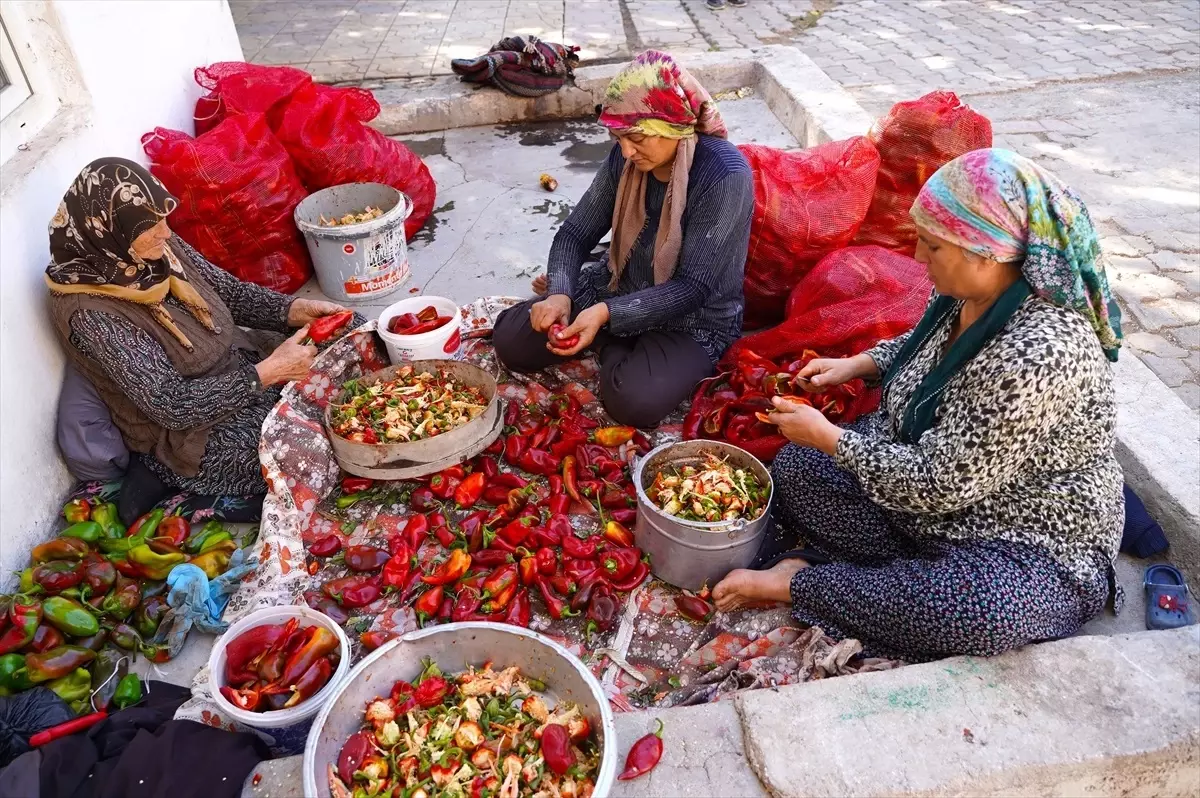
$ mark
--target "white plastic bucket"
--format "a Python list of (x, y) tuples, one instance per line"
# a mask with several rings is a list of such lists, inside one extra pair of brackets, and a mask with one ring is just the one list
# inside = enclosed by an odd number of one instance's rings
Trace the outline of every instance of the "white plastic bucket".
[[(353, 183), (330, 187), (314, 193), (298, 204), (294, 212), (295, 223), (304, 235), (321, 289), (326, 296), (344, 302), (365, 302), (387, 295), (400, 288), (410, 275), (403, 223), (412, 212), (413, 203), (405, 194), (388, 185), (377, 183)], [(381, 217), (361, 223), (331, 227), (320, 224), (320, 216), (330, 219), (364, 211), (367, 206), (383, 210)]]
[[(459, 305), (448, 299), (434, 296), (419, 296), (405, 299), (395, 303), (384, 310), (379, 318), (377, 332), (384, 342), (393, 365), (418, 360), (458, 359), (461, 341)], [(388, 331), (387, 326), (391, 319), (405, 313), (416, 313), (431, 305), (443, 316), (451, 316), (452, 321), (433, 331), (416, 335), (398, 335)]]
[[(296, 754), (301, 753), (314, 718), (333, 695), (351, 669), (349, 641), (340, 627), (325, 614), (300, 604), (265, 608), (255, 612), (232, 625), (215, 643), (209, 659), (210, 685), (211, 698), (223, 715), (250, 729), (267, 731), (272, 751)], [(297, 617), (300, 627), (321, 626), (333, 632), (338, 637), (340, 658), (338, 666), (325, 686), (313, 696), (294, 707), (269, 712), (251, 712), (236, 707), (221, 695), (220, 689), (225, 683), (226, 646), (243, 633), (262, 625), (285, 623)]]

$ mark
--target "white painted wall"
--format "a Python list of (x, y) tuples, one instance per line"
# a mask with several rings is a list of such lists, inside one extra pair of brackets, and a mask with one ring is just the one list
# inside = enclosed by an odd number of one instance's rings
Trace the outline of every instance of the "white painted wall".
[(39, 92), (53, 94), (60, 107), (50, 120), (37, 120), (41, 131), (29, 138), (26, 132), (0, 129), (0, 313), (0, 582), (9, 583), (11, 572), (26, 565), (29, 548), (51, 533), (56, 512), (71, 481), (59, 456), (54, 436), (56, 408), (64, 361), (46, 315), (43, 272), (48, 260), (47, 224), (68, 185), (82, 167), (97, 157), (120, 156), (146, 163), (139, 137), (157, 125), (191, 132), (194, 103), (201, 92), (191, 76), (195, 67), (217, 61), (243, 58), (226, 0), (3, 0), (0, 11), (18, 55)]

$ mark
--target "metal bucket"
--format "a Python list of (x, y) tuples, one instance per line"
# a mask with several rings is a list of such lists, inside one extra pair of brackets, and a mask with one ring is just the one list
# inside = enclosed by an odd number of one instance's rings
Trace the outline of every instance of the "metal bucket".
[[(639, 461), (634, 476), (639, 507), (634, 535), (637, 545), (650, 556), (653, 575), (684, 590), (697, 591), (706, 583), (711, 587), (732, 570), (746, 567), (753, 561), (769, 523), (774, 490), (769, 470), (749, 452), (722, 442), (696, 440), (664, 444), (654, 449)], [(768, 506), (762, 516), (752, 521), (741, 519), (708, 523), (684, 521), (663, 512), (650, 500), (645, 491), (660, 471), (670, 466), (698, 463), (707, 452), (729, 460), (733, 466), (752, 472), (770, 491)]]
[[(445, 373), (459, 383), (481, 389), (488, 404), (484, 413), (466, 424), (430, 438), (411, 442), (369, 444), (350, 441), (333, 432), (331, 421), (333, 406), (341, 401), (343, 392), (339, 390), (325, 410), (324, 420), (335, 458), (343, 469), (357, 476), (386, 479), (411, 478), (438, 471), (464, 459), (472, 457), (492, 442), (499, 433), (500, 406), (495, 379), (486, 371), (472, 364), (449, 360), (419, 360), (411, 363), (388, 367), (359, 378), (358, 383), (368, 386), (393, 379), (400, 369), (410, 367), (417, 372)], [(406, 476), (390, 476), (379, 473), (380, 468), (411, 469)], [(421, 472), (422, 464), (429, 465), (429, 470)]]
[[(413, 203), (406, 195), (392, 187), (381, 183), (352, 183), (327, 188), (314, 193), (298, 204), (294, 212), (295, 223), (304, 235), (322, 292), (331, 299), (346, 302), (365, 302), (387, 295), (400, 288), (410, 275), (404, 228), (404, 222), (413, 210)], [(347, 214), (362, 212), (368, 205), (385, 211), (379, 218), (355, 224), (331, 227), (320, 224), (320, 217), (337, 218)]]
[(561, 646), (538, 633), (509, 625), (471, 622), (447, 624), (407, 634), (382, 646), (362, 660), (342, 683), (314, 720), (305, 749), (303, 764), (304, 795), (314, 798), (329, 795), (327, 768), (335, 763), (345, 741), (363, 726), (364, 707), (374, 698), (386, 696), (396, 680), (412, 681), (422, 672), (422, 658), (431, 658), (445, 673), (456, 673), (491, 660), (497, 670), (516, 665), (523, 673), (546, 683), (544, 695), (554, 702), (565, 700), (578, 704), (582, 713), (589, 718), (601, 748), (601, 764), (593, 795), (597, 798), (608, 796), (618, 765), (617, 739), (611, 711), (602, 687), (578, 659)]

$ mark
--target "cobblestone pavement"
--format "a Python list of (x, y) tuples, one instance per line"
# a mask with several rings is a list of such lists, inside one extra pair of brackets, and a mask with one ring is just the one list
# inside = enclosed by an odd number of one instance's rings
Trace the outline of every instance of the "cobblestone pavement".
[(449, 74), (449, 59), (479, 55), (504, 34), (532, 34), (581, 46), (585, 61), (623, 58), (653, 46), (679, 54), (784, 43), (799, 47), (874, 114), (933, 89), (951, 89), (993, 119), (997, 143), (1038, 159), (1070, 181), (1085, 198), (1101, 232), (1115, 287), (1127, 311), (1128, 343), (1148, 366), (1194, 409), (1200, 409), (1200, 0), (747, 0), (747, 6), (714, 12), (699, 0), (230, 0), (247, 61), (302, 66), (326, 82)]

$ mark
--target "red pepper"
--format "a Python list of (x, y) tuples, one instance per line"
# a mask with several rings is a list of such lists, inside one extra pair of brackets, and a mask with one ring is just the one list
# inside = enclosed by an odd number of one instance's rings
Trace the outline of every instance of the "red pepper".
[(428, 518), (428, 522), (430, 529), (436, 529), (437, 527), (448, 526), (448, 521), (446, 517), (442, 512), (439, 511), (429, 514)]
[(578, 491), (577, 482), (578, 478), (576, 466), (577, 460), (573, 455), (568, 455), (562, 459), (561, 466), (561, 474), (565, 493), (572, 499), (576, 501), (582, 501)]
[(284, 704), (284, 708), (289, 708), (295, 706), (311, 697), (327, 684), (332, 674), (333, 668), (330, 659), (326, 657), (316, 661), (291, 685), (291, 695)]
[(286, 641), (298, 628), (298, 621), (293, 619), (284, 624), (267, 624), (254, 627), (239, 635), (226, 645), (225, 681), (232, 684), (241, 684), (254, 680), (256, 676), (251, 666), (259, 658), (282, 641)]
[(713, 611), (712, 606), (702, 599), (695, 596), (680, 595), (675, 598), (675, 604), (680, 613), (686, 617), (701, 622), (706, 623), (711, 618)]
[(436, 616), (439, 621), (443, 622), (447, 622), (451, 619), (454, 602), (452, 598), (448, 595), (443, 597), (443, 599)]
[(335, 598), (342, 607), (351, 609), (367, 606), (380, 597), (381, 593), (377, 576), (370, 580), (361, 582), (345, 589), (339, 596)]
[(502, 455), (504, 450), (504, 437), (496, 437), (488, 447), (484, 450), (484, 454), (496, 456)]
[(604, 489), (599, 498), (599, 502), (602, 507), (606, 509), (627, 509), (635, 505), (635, 500), (622, 490), (613, 486), (609, 486)]
[(475, 470), (482, 472), (489, 482), (497, 477), (500, 472), (498, 463), (495, 458), (481, 455), (475, 459), (476, 466)]
[(470, 620), (478, 612), (483, 600), (478, 591), (472, 588), (460, 589), (451, 614), (451, 621), (460, 622)]
[(574, 417), (571, 421), (580, 428), (588, 431), (597, 429), (600, 425), (597, 421), (585, 415), (581, 414)]
[(547, 547), (543, 547), (538, 549), (535, 556), (538, 573), (548, 576), (556, 572), (557, 568), (557, 553), (553, 548)]
[(457, 538), (451, 530), (446, 526), (442, 525), (434, 529), (433, 535), (443, 547), (448, 549), (452, 547), (457, 540)]
[(641, 551), (635, 548), (616, 548), (608, 551), (601, 557), (601, 567), (606, 573), (609, 580), (613, 582), (620, 582), (633, 573), (641, 562)]
[(154, 531), (154, 537), (159, 538), (165, 538), (175, 546), (180, 546), (190, 535), (191, 529), (188, 521), (177, 515), (171, 515), (163, 518)]
[(512, 556), (508, 552), (495, 549), (484, 549), (476, 553), (472, 554), (472, 564), (487, 568), (494, 568), (512, 562)]
[[(290, 651), (278, 683), (282, 691), (290, 691), (292, 686), (319, 660), (337, 651), (340, 645), (339, 638), (331, 631), (323, 626), (313, 626), (303, 630), (302, 640), (297, 648)], [(289, 642), (289, 650), (295, 644)], [(279, 692), (278, 688), (272, 692)]]
[(566, 514), (570, 507), (572, 502), (570, 497), (564, 494), (550, 496), (545, 503), (546, 508), (553, 515)]
[(347, 310), (320, 317), (308, 325), (308, 339), (316, 345), (330, 340), (353, 319), (353, 312)]
[(350, 570), (358, 572), (373, 572), (379, 570), (391, 558), (388, 552), (373, 546), (365, 545), (355, 545), (346, 548), (344, 556), (346, 565)]
[(591, 437), (594, 442), (605, 447), (614, 448), (619, 446), (632, 440), (637, 431), (635, 428), (628, 426), (614, 426), (598, 429), (593, 432)]
[(546, 426), (542, 426), (529, 434), (529, 448), (534, 449), (541, 448), (547, 446), (547, 441), (552, 428)]
[(414, 313), (405, 313), (392, 317), (388, 322), (387, 327), (388, 331), (394, 334), (408, 334), (408, 331), (422, 323)]
[(514, 578), (512, 583), (498, 593), (486, 599), (480, 608), (485, 617), (481, 619), (496, 622), (502, 620), (504, 611), (512, 600), (520, 586)]
[(518, 580), (518, 566), (514, 564), (507, 564), (499, 568), (488, 577), (482, 584), (484, 598), (499, 596), (505, 591), (517, 584)]
[(518, 458), (517, 466), (529, 473), (546, 476), (557, 473), (561, 466), (560, 461), (548, 452), (540, 449), (531, 448), (526, 451)]
[(579, 582), (583, 581), (599, 572), (603, 574), (598, 563), (592, 560), (570, 559), (564, 560), (564, 571), (568, 577)]
[(518, 564), (521, 585), (532, 585), (538, 574), (537, 562), (535, 556), (526, 556), (521, 559)]
[(632, 547), (635, 543), (633, 535), (621, 524), (614, 520), (609, 520), (605, 525), (603, 536), (606, 540), (620, 547)]
[(365, 427), (357, 434), (361, 435), (362, 441), (360, 442), (371, 444), (378, 443), (378, 437), (373, 428), (369, 427)]
[(454, 499), (459, 508), (466, 509), (472, 507), (479, 501), (486, 486), (486, 476), (481, 470), (466, 477), (454, 492)]
[(363, 762), (375, 752), (375, 737), (372, 731), (363, 730), (354, 733), (346, 740), (339, 753), (337, 761), (337, 774), (345, 785), (353, 785), (353, 776)]
[(518, 420), (520, 415), (521, 406), (517, 401), (510, 400), (505, 404), (504, 421), (504, 427), (514, 427)]
[(549, 770), (560, 776), (565, 775), (575, 763), (575, 756), (572, 750), (569, 734), (565, 726), (557, 723), (550, 723), (543, 728), (540, 743), (541, 753)]
[(436, 306), (430, 305), (425, 307), (415, 315), (419, 322), (427, 322), (436, 320), (439, 316)]
[(330, 534), (315, 541), (309, 548), (309, 553), (316, 557), (326, 558), (334, 555), (341, 551), (343, 544), (341, 537), (336, 534)]
[(221, 686), (220, 691), (221, 695), (234, 706), (245, 711), (256, 711), (260, 706), (262, 697), (260, 691), (254, 687), (249, 687), (242, 689), (237, 689), (227, 686)]
[(510, 490), (524, 488), (529, 485), (529, 481), (518, 474), (511, 472), (502, 472), (493, 480), (494, 484), (500, 485)]
[(424, 592), (419, 599), (414, 603), (413, 608), (417, 615), (418, 623), (423, 625), (427, 619), (436, 617), (441, 606), (444, 595), (444, 589), (440, 584)]
[(539, 576), (535, 583), (538, 589), (552, 619), (559, 620), (579, 614), (569, 608), (564, 599), (555, 592), (548, 581), (549, 577)]
[(68, 502), (63, 508), (62, 513), (68, 524), (72, 524), (81, 523), (89, 520), (91, 516), (91, 505), (87, 500), (79, 498)]
[(530, 533), (530, 529), (534, 524), (533, 519), (526, 517), (521, 517), (510, 522), (500, 529), (497, 535), (497, 540), (502, 540), (513, 547), (521, 545), (526, 539)]
[(43, 616), (43, 612), (41, 602), (22, 595), (14, 595), (9, 610), (9, 617), (11, 625), (0, 637), (0, 655), (12, 653), (23, 647), (32, 641)]
[(564, 480), (559, 474), (553, 474), (548, 477), (548, 488), (551, 496), (560, 495), (564, 493)]
[(565, 573), (557, 573), (549, 577), (538, 577), (541, 579), (547, 581), (554, 590), (565, 597), (570, 596), (576, 592), (578, 588), (576, 582)]
[(569, 456), (573, 456), (579, 445), (586, 443), (587, 439), (584, 435), (565, 434), (560, 439), (550, 446), (550, 451), (553, 456), (563, 459)]
[(465, 574), (470, 567), (472, 560), (471, 555), (462, 549), (453, 549), (446, 560), (440, 564), (433, 574), (426, 576), (422, 578), (425, 583), (433, 585), (443, 585), (453, 583)]
[(622, 581), (611, 583), (614, 589), (624, 592), (629, 592), (641, 585), (649, 574), (649, 570), (644, 562), (639, 562), (638, 566), (631, 572), (627, 578)]
[(567, 394), (556, 394), (550, 397), (550, 413), (555, 417), (561, 419), (568, 418), (572, 418), (578, 415), (581, 410), (581, 406), (575, 398)]
[(608, 515), (610, 519), (624, 526), (634, 523), (637, 517), (637, 508), (616, 508), (609, 510)]
[(511, 488), (498, 484), (490, 484), (485, 489), (482, 496), (482, 500), (487, 504), (498, 506), (506, 505), (508, 494)]
[(604, 570), (596, 568), (576, 582), (576, 592), (571, 596), (570, 603), (571, 608), (582, 612), (587, 609), (594, 591), (600, 585), (607, 587)]
[(604, 582), (600, 582), (595, 585), (590, 595), (587, 615), (589, 629), (594, 626), (597, 631), (605, 632), (615, 624), (621, 606), (610, 585)]
[[(618, 780), (629, 780), (640, 776), (652, 770), (658, 763), (661, 758), (663, 750), (663, 744), (662, 740), (663, 726), (661, 720), (656, 719), (656, 728), (654, 732), (644, 736), (634, 743), (627, 756), (624, 771), (618, 776)], [(543, 749), (545, 744), (543, 734)]]
[(462, 536), (467, 539), (469, 552), (473, 555), (483, 548), (484, 538), (484, 530), (488, 513), (485, 509), (470, 514), (461, 520), (459, 526)]
[(72, 562), (64, 560), (55, 560), (35, 565), (32, 570), (32, 580), (48, 594), (55, 595), (77, 585), (83, 580), (85, 567), (83, 562)]
[(603, 491), (604, 483), (598, 480), (581, 480), (578, 484), (578, 488), (580, 495), (588, 499), (598, 499)]
[(429, 488), (435, 498), (446, 500), (451, 497), (461, 482), (461, 479), (452, 476), (448, 476), (443, 473), (433, 475), (429, 484)]
[(32, 639), (27, 648), (36, 653), (41, 653), (60, 646), (65, 645), (67, 641), (61, 632), (52, 626), (46, 624), (38, 625), (38, 627)]
[(434, 495), (431, 489), (427, 486), (423, 486), (412, 491), (409, 501), (410, 508), (418, 512), (425, 512), (434, 509), (438, 506)]
[(403, 544), (413, 553), (417, 552), (427, 536), (429, 531), (429, 520), (427, 516), (419, 514), (411, 517), (407, 522), (400, 535), (400, 540), (390, 544), (391, 552), (395, 554), (398, 546)]
[(531, 604), (528, 590), (520, 589), (516, 593), (509, 605), (503, 622), (518, 626), (528, 628), (532, 615)]
[(598, 541), (596, 537), (591, 537), (586, 540), (582, 540), (575, 536), (573, 533), (564, 536), (562, 544), (564, 556), (576, 559), (592, 560), (596, 558), (597, 552)]
[(402, 547), (384, 564), (382, 572), (382, 583), (384, 588), (397, 591), (401, 590), (407, 585), (414, 559), (412, 552), (406, 547)]
[(517, 466), (528, 445), (525, 438), (520, 435), (515, 434), (508, 436), (505, 442), (504, 453), (504, 458), (506, 462), (513, 466)]
[(639, 454), (647, 454), (652, 448), (651, 441), (642, 432), (638, 431), (634, 435), (632, 441)]
[(561, 350), (568, 350), (578, 345), (581, 337), (577, 334), (569, 337), (563, 337), (563, 332), (567, 329), (565, 325), (559, 324), (555, 324), (550, 327), (548, 337), (554, 348)]

